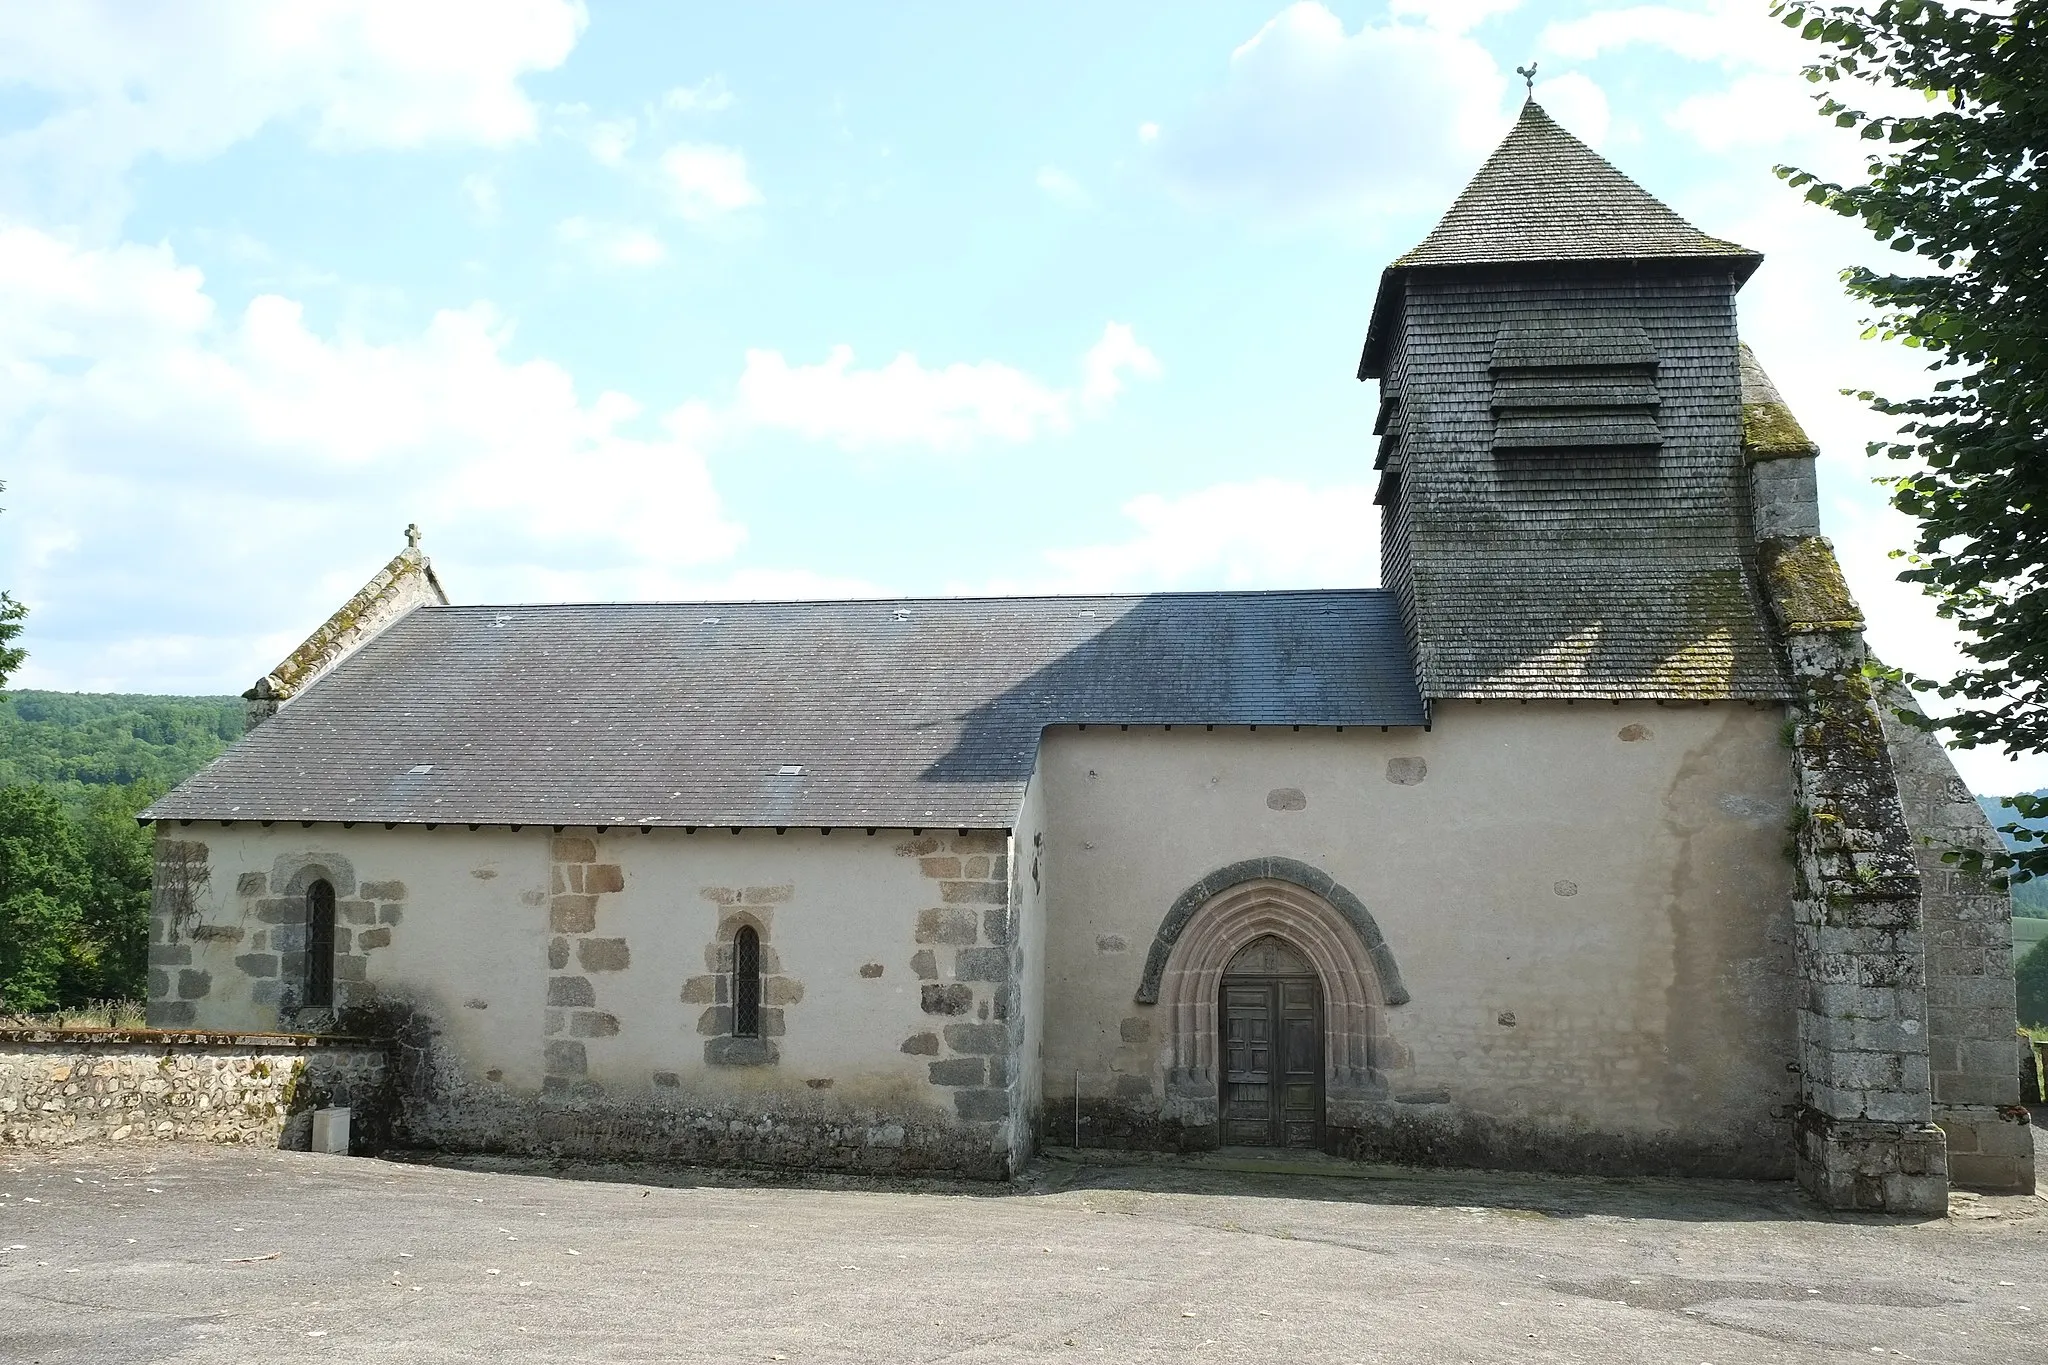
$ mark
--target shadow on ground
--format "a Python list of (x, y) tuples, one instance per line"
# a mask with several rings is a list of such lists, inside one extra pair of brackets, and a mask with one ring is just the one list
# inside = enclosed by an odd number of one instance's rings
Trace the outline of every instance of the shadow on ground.
[[(1538, 1218), (1648, 1218), (1684, 1222), (1745, 1222), (1906, 1224), (1929, 1219), (1831, 1213), (1809, 1202), (1791, 1183), (1652, 1177), (1600, 1177), (1408, 1167), (1357, 1163), (1313, 1153), (1231, 1149), (1186, 1156), (1049, 1148), (1010, 1183), (714, 1168), (658, 1163), (623, 1163), (410, 1151), (389, 1154), (388, 1160), (439, 1168), (659, 1188), (766, 1188), (939, 1194), (982, 1199), (1026, 1199), (1071, 1191), (1123, 1191), (1148, 1194), (1216, 1194), (1389, 1207), (1479, 1209)], [(2048, 1201), (1994, 1200), (2004, 1213), (2048, 1212)], [(1975, 1195), (1957, 1196), (1965, 1206), (1977, 1203)]]

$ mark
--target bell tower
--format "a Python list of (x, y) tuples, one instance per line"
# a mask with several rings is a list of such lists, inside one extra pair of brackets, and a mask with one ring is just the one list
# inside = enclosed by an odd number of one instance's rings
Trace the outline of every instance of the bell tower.
[(1756, 252), (1704, 235), (1562, 128), (1531, 97), (1513, 128), (1424, 241), (1384, 271), (1358, 374), (1378, 381), (1377, 451), (1384, 585), (1399, 595), (1425, 699), (1783, 699), (1789, 692), (1756, 583), (1741, 440), (1735, 293), (1762, 260)]

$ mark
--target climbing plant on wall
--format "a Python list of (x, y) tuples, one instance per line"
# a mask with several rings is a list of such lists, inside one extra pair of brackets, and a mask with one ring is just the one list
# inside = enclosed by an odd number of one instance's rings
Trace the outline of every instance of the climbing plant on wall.
[[(1860, 183), (1842, 184), (1787, 165), (1777, 172), (1811, 201), (1857, 220), (1901, 257), (1892, 271), (1856, 266), (1842, 272), (1849, 293), (1871, 306), (1869, 333), (1924, 351), (1937, 378), (1925, 397), (1898, 399), (1862, 392), (1872, 409), (1899, 422), (1897, 439), (1872, 443), (1869, 452), (1901, 463), (1886, 480), (1894, 504), (1920, 526), (1900, 577), (1919, 584), (1961, 631), (1967, 663), (1949, 678), (1911, 680), (1955, 704), (1933, 722), (1960, 747), (1995, 746), (2014, 752), (2048, 752), (2048, 334), (2048, 182), (2048, 0), (2022, 0), (1983, 9), (1913, 0), (1830, 6), (1779, 0), (1772, 11), (1821, 49), (1805, 74), (1821, 86), (1819, 112), (1868, 144), (1867, 174)], [(1970, 867), (2002, 866), (2024, 876), (2048, 876), (2048, 840), (2014, 822), (2015, 852), (1956, 857)], [(1904, 115), (1872, 112), (1868, 97), (1888, 88), (1925, 95), (1924, 109)], [(2022, 819), (2048, 815), (2048, 799), (2023, 795), (2010, 802)]]

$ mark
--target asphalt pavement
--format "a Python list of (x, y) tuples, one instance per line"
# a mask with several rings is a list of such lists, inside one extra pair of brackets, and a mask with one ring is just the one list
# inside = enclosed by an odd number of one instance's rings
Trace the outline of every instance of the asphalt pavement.
[(1963, 1196), (1944, 1220), (1825, 1216), (1782, 1185), (1697, 1181), (1576, 1179), (1380, 1169), (1229, 1153), (1199, 1161), (1122, 1161), (1097, 1153), (1052, 1153), (1015, 1186), (776, 1181), (686, 1170), (476, 1160), (438, 1163), (163, 1145), (0, 1154), (0, 1360), (31, 1365), (157, 1362), (1119, 1361), (1792, 1362), (1892, 1358), (1962, 1362), (2048, 1361), (2048, 1199)]

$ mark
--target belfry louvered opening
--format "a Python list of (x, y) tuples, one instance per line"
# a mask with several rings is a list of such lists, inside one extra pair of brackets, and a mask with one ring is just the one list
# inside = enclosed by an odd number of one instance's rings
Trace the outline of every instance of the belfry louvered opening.
[(1557, 315), (1509, 323), (1498, 334), (1491, 361), (1493, 444), (1495, 452), (1540, 452), (1586, 448), (1655, 450), (1661, 443), (1656, 352), (1641, 324), (1608, 316)]

